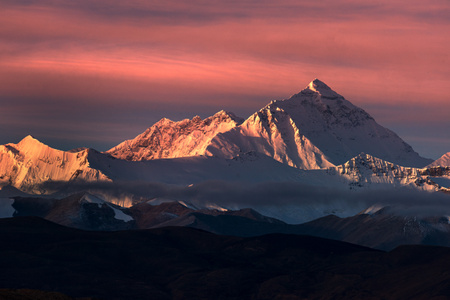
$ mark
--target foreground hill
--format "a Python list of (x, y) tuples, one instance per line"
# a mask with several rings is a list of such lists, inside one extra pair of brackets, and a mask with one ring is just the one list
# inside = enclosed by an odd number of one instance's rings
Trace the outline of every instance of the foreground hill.
[(199, 208), (191, 203), (158, 199), (138, 203), (129, 208), (120, 207), (107, 202), (89, 193), (79, 193), (63, 199), (33, 198), (26, 198), (18, 197), (11, 199), (6, 203), (0, 199), (0, 217), (11, 217), (37, 216), (59, 224), (74, 228), (88, 230), (107, 231), (161, 228), (170, 226), (195, 228), (218, 234), (246, 237), (275, 233), (296, 234), (304, 234), (349, 242), (360, 245), (383, 250), (391, 250), (398, 246), (415, 244), (445, 246), (450, 246), (450, 231), (449, 218), (442, 208), (435, 207), (433, 213), (425, 216), (422, 211), (428, 208), (423, 205), (415, 210), (421, 211), (423, 216), (408, 213), (406, 207), (373, 207), (353, 216), (342, 218), (332, 215), (325, 216), (306, 223), (297, 225), (289, 224), (274, 218), (265, 216), (250, 208), (232, 210), (219, 207)]
[(313, 237), (275, 234), (249, 238), (222, 236), (187, 228), (169, 228), (141, 231), (99, 232), (81, 231), (64, 227), (36, 218), (0, 219), (0, 264), (2, 268), (0, 279), (2, 288), (28, 288), (61, 292), (73, 297), (92, 297), (103, 299), (321, 299), (445, 299), (449, 292), (450, 249), (437, 247), (404, 246), (387, 253), (345, 243)]
[(436, 245), (450, 247), (450, 230), (449, 217), (442, 214), (438, 217), (438, 213), (433, 217), (408, 215), (401, 211), (403, 208), (384, 207), (374, 212), (368, 211), (346, 218), (340, 218), (332, 215), (324, 217), (299, 225), (296, 229), (296, 234), (306, 234), (348, 242), (368, 247), (384, 250), (391, 250), (401, 245)]

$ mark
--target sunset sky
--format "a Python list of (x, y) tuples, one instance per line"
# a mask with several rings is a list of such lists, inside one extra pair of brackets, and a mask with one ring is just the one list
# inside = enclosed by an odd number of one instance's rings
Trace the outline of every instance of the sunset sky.
[(133, 138), (163, 117), (178, 120), (195, 116), (207, 117), (224, 108), (246, 118), (274, 99), (283, 99), (302, 90), (313, 78), (319, 78), (351, 102), (367, 111), (382, 125), (393, 130), (424, 157), (437, 158), (450, 150), (450, 0), (408, 1), (383, 0), (377, 1), (336, 0), (314, 1), (293, 0), (189, 1), (137, 1), (99, 0), (57, 1), (0, 0), (0, 144), (19, 141), (29, 133), (54, 148), (66, 150), (83, 146), (106, 150), (126, 139)]

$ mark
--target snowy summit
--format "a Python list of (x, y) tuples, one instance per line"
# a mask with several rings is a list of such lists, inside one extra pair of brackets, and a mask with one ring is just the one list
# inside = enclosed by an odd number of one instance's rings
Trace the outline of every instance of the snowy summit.
[(351, 103), (318, 79), (314, 79), (299, 93), (286, 100), (274, 100), (244, 121), (231, 113), (222, 111), (204, 120), (197, 116), (193, 118), (175, 122), (164, 118), (133, 139), (126, 141), (107, 151), (113, 157), (129, 160), (146, 160), (204, 155), (226, 158), (232, 158), (242, 153), (251, 152), (258, 152), (293, 167), (304, 169), (317, 169), (331, 167), (344, 163), (362, 152), (369, 153), (374, 156), (401, 165), (416, 167), (423, 167), (432, 161), (421, 157), (413, 149), (394, 133), (378, 124), (367, 112)]

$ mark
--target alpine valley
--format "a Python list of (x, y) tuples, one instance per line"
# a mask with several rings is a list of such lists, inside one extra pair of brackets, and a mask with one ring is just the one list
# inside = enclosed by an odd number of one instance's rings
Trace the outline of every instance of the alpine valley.
[[(65, 151), (53, 149), (29, 135), (16, 144), (0, 145), (0, 215), (4, 217), (25, 216), (38, 216), (63, 225), (84, 229), (99, 230), (140, 229), (168, 226), (188, 226), (225, 234), (257, 235), (270, 232), (309, 233), (290, 226), (315, 220), (310, 234), (325, 232), (327, 226), (332, 226), (335, 231), (338, 222), (319, 219), (332, 215), (336, 218), (351, 218), (346, 223), (358, 228), (357, 221), (366, 222), (356, 216), (367, 215), (373, 224), (386, 224), (386, 216), (399, 219), (399, 224), (413, 221), (425, 223), (412, 239), (394, 239), (388, 242), (390, 246), (402, 243), (420, 243), (426, 239), (426, 232), (439, 232), (450, 234), (448, 223), (449, 209), (450, 166), (448, 153), (435, 161), (422, 157), (393, 132), (377, 123), (367, 112), (351, 103), (316, 78), (303, 90), (288, 99), (273, 101), (244, 120), (232, 113), (223, 110), (203, 120), (198, 116), (177, 122), (164, 118), (133, 139), (127, 140), (105, 152), (84, 148)], [(324, 236), (345, 240), (345, 234), (330, 230)], [(368, 246), (378, 246), (374, 236), (373, 243), (366, 244), (356, 237), (348, 241)], [(239, 230), (235, 230), (236, 224), (243, 224)], [(391, 230), (404, 230), (399, 225)]]

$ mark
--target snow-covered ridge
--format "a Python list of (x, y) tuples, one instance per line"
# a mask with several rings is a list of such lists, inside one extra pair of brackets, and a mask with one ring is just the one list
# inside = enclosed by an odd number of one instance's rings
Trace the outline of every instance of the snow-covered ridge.
[(308, 86), (302, 91), (304, 94), (308, 92), (308, 90), (319, 95), (323, 98), (333, 99), (342, 98), (344, 98), (343, 97), (334, 91), (328, 86), (324, 83), (318, 79), (316, 78), (308, 84)]
[(88, 158), (89, 154), (91, 150), (88, 149), (77, 152), (67, 152), (54, 149), (42, 143), (31, 136), (27, 136), (17, 144), (8, 144), (0, 146), (0, 180), (1, 186), (8, 185), (14, 186), (22, 191), (38, 194), (43, 193), (36, 185), (51, 181), (109, 181), (110, 179), (100, 171), (90, 168)]
[(344, 163), (361, 152), (365, 152), (380, 158), (402, 165), (414, 167), (423, 167), (432, 161), (421, 157), (413, 149), (394, 133), (378, 124), (369, 114), (362, 109), (355, 106), (318, 79), (314, 79), (303, 91), (285, 100), (275, 100), (251, 116), (242, 124), (213, 138), (206, 150), (206, 154), (220, 157), (231, 158), (242, 152), (255, 151), (260, 152), (288, 165), (303, 169), (313, 169), (326, 168)]
[[(127, 222), (132, 220), (117, 207), (107, 202), (125, 205), (124, 196), (131, 200), (126, 206), (131, 206), (134, 200), (151, 199), (154, 188), (165, 192), (157, 196), (178, 201), (188, 201), (202, 208), (217, 208), (234, 209), (251, 207), (267, 215), (285, 220), (306, 221), (332, 213), (344, 216), (350, 216), (366, 208), (365, 201), (348, 203), (337, 197), (335, 201), (310, 202), (279, 206), (278, 193), (283, 194), (278, 188), (311, 189), (315, 195), (320, 190), (331, 190), (332, 194), (345, 195), (356, 190), (371, 190), (407, 187), (414, 191), (445, 191), (446, 182), (450, 182), (450, 167), (414, 168), (400, 166), (366, 154), (361, 154), (338, 166), (315, 170), (303, 170), (291, 167), (257, 151), (242, 153), (231, 159), (206, 156), (202, 156), (141, 161), (130, 161), (118, 159), (91, 149), (85, 149), (78, 152), (66, 152), (50, 148), (29, 136), (18, 144), (8, 144), (0, 147), (0, 176), (5, 183), (27, 192), (37, 194), (48, 194), (59, 191), (58, 195), (65, 196), (82, 191), (88, 191), (94, 195), (85, 194), (80, 201), (81, 209), (84, 205), (98, 207), (98, 213), (104, 210), (114, 210), (114, 218)], [(273, 195), (261, 195), (262, 207), (258, 201), (248, 203), (246, 199), (255, 192), (246, 190), (248, 186), (266, 186), (277, 187)], [(228, 207), (225, 202), (215, 202), (214, 193), (220, 194), (220, 198), (226, 197), (230, 192), (232, 205)], [(3, 200), (5, 211), (9, 216), (12, 212), (10, 202)], [(195, 202), (197, 195), (202, 195), (203, 191), (209, 194), (207, 202), (198, 197), (199, 203)], [(53, 217), (62, 219), (58, 214), (69, 208), (61, 207)], [(42, 183), (56, 181), (53, 185), (42, 185)], [(178, 191), (174, 194), (171, 192), (172, 188)], [(285, 197), (291, 197), (291, 191)]]
[(394, 187), (409, 187), (421, 190), (434, 191), (443, 191), (447, 188), (440, 186), (435, 178), (450, 177), (450, 168), (437, 167), (431, 168), (417, 168), (400, 166), (372, 156), (364, 153), (362, 153), (343, 164), (334, 168), (330, 168), (328, 172), (337, 172), (339, 176), (346, 179), (352, 187), (369, 187), (372, 185), (388, 185)]
[(436, 167), (419, 169), (410, 167), (403, 167), (366, 154), (361, 154), (338, 166), (320, 170), (301, 170), (290, 167), (259, 151), (241, 153), (231, 159), (203, 156), (153, 160), (136, 162), (117, 159), (91, 149), (87, 149), (76, 152), (65, 152), (51, 148), (31, 137), (27, 137), (18, 144), (9, 144), (0, 146), (0, 177), (3, 185), (9, 185), (26, 192), (37, 194), (47, 194), (55, 191), (43, 188), (42, 184), (48, 182), (68, 183), (103, 182), (155, 182), (185, 186), (211, 180), (219, 180), (231, 182), (244, 182), (287, 181), (319, 186), (332, 186), (337, 188), (360, 187), (368, 187), (374, 184), (381, 184), (395, 186), (409, 186), (423, 190), (440, 190), (439, 185), (434, 182), (432, 178), (450, 179), (450, 167)]
[(0, 187), (10, 185), (22, 191), (36, 194), (51, 193), (51, 188), (44, 189), (41, 183), (54, 182), (62, 183), (81, 182), (153, 182), (186, 186), (212, 180), (253, 183), (272, 181), (297, 182), (317, 186), (329, 186), (343, 189), (384, 185), (393, 186), (409, 186), (416, 189), (433, 191), (442, 190), (450, 183), (449, 167), (430, 167), (422, 170), (416, 167), (428, 164), (429, 160), (422, 158), (394, 133), (376, 123), (372, 117), (363, 110), (355, 106), (322, 82), (316, 79), (299, 93), (286, 100), (273, 101), (244, 121), (228, 112), (221, 111), (203, 121), (199, 116), (177, 122), (164, 118), (134, 139), (124, 142), (105, 153), (85, 148), (63, 151), (54, 149), (29, 136), (17, 144), (0, 145)]
[(126, 141), (106, 152), (117, 158), (135, 161), (205, 155), (231, 159), (241, 153), (258, 152), (290, 166), (302, 169), (316, 169), (327, 168), (342, 164), (362, 152), (405, 166), (414, 167), (423, 167), (432, 161), (421, 157), (395, 133), (378, 124), (367, 112), (351, 103), (320, 80), (315, 79), (300, 92), (285, 100), (274, 100), (244, 121), (236, 117), (231, 113), (222, 111), (204, 120), (197, 116), (191, 120), (187, 119), (177, 122), (164, 118), (133, 139)]
[(84, 191), (86, 183), (107, 182), (121, 182), (134, 183), (153, 182), (185, 186), (194, 183), (198, 183), (210, 180), (219, 180), (235, 182), (288, 181), (296, 181), (300, 171), (278, 162), (264, 155), (241, 154), (237, 159), (225, 159), (203, 156), (142, 161), (130, 161), (117, 159), (107, 154), (101, 153), (91, 149), (87, 149), (76, 152), (69, 152), (53, 149), (31, 137), (27, 137), (17, 144), (9, 144), (0, 146), (0, 189), (4, 186), (12, 186), (21, 191), (33, 194), (50, 194), (59, 190), (78, 186)]
[(125, 141), (106, 152), (117, 158), (135, 161), (168, 158), (185, 157), (203, 155), (212, 138), (219, 133), (228, 131), (244, 121), (231, 113), (222, 110), (214, 115), (203, 120), (198, 115), (191, 119), (187, 119), (177, 122), (164, 118), (133, 139)]
[(439, 166), (446, 167), (450, 167), (450, 152), (448, 152), (446, 153), (438, 159), (427, 166), (428, 167), (435, 167)]
[(334, 166), (315, 145), (313, 145), (309, 139), (302, 134), (289, 114), (274, 101), (248, 118), (243, 124), (224, 133), (216, 136), (206, 150), (206, 155), (229, 158), (234, 157), (240, 153), (244, 153), (254, 151), (261, 153), (273, 158), (278, 161), (302, 169), (316, 169), (326, 167)]

